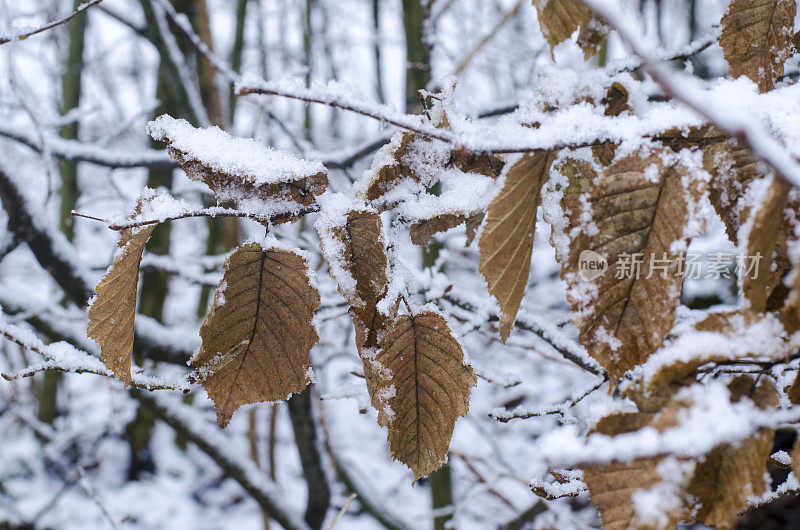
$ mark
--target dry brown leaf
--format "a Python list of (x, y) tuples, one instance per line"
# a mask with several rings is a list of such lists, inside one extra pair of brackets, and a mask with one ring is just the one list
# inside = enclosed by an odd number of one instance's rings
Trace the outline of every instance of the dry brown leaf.
[[(562, 272), (569, 286), (568, 296), (580, 334), (579, 338), (594, 358), (607, 370), (612, 381), (643, 361), (659, 347), (674, 321), (674, 309), (678, 302), (682, 278), (678, 273), (682, 253), (673, 251), (675, 242), (687, 242), (688, 238), (684, 232), (694, 200), (701, 195), (699, 185), (692, 181), (688, 190), (682, 183), (685, 171), (679, 164), (666, 166), (662, 158), (665, 150), (655, 150), (645, 155), (634, 153), (618, 161), (595, 177), (590, 168), (579, 163), (564, 164), (560, 169), (570, 181), (564, 192), (563, 202), (569, 222), (565, 233), (569, 235), (569, 256), (562, 256)], [(592, 250), (606, 260), (608, 265), (604, 274), (583, 279), (580, 271), (581, 253)], [(638, 275), (634, 264), (625, 270), (625, 263), (633, 264), (635, 253), (641, 262)], [(587, 214), (593, 221), (593, 225), (585, 226)]]
[[(168, 116), (161, 116), (149, 125), (149, 131), (155, 139), (166, 142), (169, 155), (180, 163), (188, 176), (194, 180), (205, 183), (214, 193), (219, 203), (249, 201), (257, 199), (274, 203), (277, 198), (304, 206), (308, 206), (327, 189), (328, 183), (327, 171), (321, 163), (304, 161), (287, 153), (269, 148), (252, 139), (232, 137), (218, 128), (196, 129), (183, 120), (176, 120)], [(195, 148), (194, 144), (183, 141), (187, 135), (198, 136), (205, 141), (214, 144), (219, 151), (234, 153), (246, 152), (248, 156), (232, 157), (221, 164), (218, 152), (209, 155)], [(256, 174), (265, 171), (263, 165), (269, 165), (268, 176)], [(249, 163), (252, 159), (259, 160), (258, 164)]]
[(379, 422), (388, 428), (388, 438), (392, 456), (406, 464), (414, 473), (415, 480), (438, 469), (445, 459), (456, 420), (468, 412), (471, 389), (477, 382), (471, 367), (464, 363), (463, 352), (459, 343), (453, 336), (444, 318), (433, 311), (423, 310), (413, 315), (402, 315), (392, 322), (378, 352), (371, 360), (373, 372), (378, 379), (373, 400), (378, 402)]
[[(633, 460), (629, 462), (614, 462), (584, 466), (584, 481), (587, 485), (592, 503), (599, 509), (604, 529), (621, 530), (644, 527), (637, 520), (632, 496), (637, 491), (649, 489), (661, 482), (662, 478), (657, 469), (658, 464), (663, 460), (660, 456)], [(602, 418), (592, 431), (598, 433), (610, 436), (632, 432), (651, 425), (657, 414), (667, 401), (673, 390), (667, 392), (660, 392), (651, 397), (638, 399), (639, 412), (615, 413)], [(678, 522), (683, 514), (681, 510), (671, 515), (674, 522)], [(660, 431), (667, 427), (660, 425)]]
[(505, 163), (503, 159), (495, 155), (478, 153), (478, 154), (463, 150), (455, 150), (451, 152), (450, 159), (448, 166), (454, 167), (466, 173), (479, 174), (493, 178), (497, 178), (501, 173)]
[(470, 213), (472, 214), (458, 213), (444, 213), (431, 218), (418, 220), (411, 225), (410, 230), (411, 241), (416, 245), (423, 246), (427, 246), (432, 236), (437, 233), (446, 231), (456, 227), (462, 224), (466, 224), (466, 231), (467, 237), (466, 246), (470, 245), (476, 233), (477, 229), (485, 216), (484, 212)]
[(738, 243), (738, 234), (740, 226), (745, 222), (745, 215), (741, 201), (751, 183), (764, 176), (759, 163), (753, 156), (751, 151), (736, 141), (727, 141), (712, 144), (706, 147), (703, 152), (703, 165), (712, 177), (709, 193), (709, 197), (712, 204), (725, 225), (728, 236), (732, 242)]
[(737, 78), (743, 75), (756, 82), (761, 92), (766, 92), (772, 89), (777, 79), (783, 74), (785, 62), (791, 54), (796, 3), (794, 0), (732, 0), (721, 21), (722, 31), (719, 42), (733, 78)]
[(502, 189), (489, 205), (485, 226), (479, 241), (480, 261), (479, 270), (488, 283), (489, 292), (498, 300), (501, 310), (499, 327), (501, 339), (505, 342), (509, 335), (528, 282), (537, 211), (541, 198), (541, 190), (555, 156), (551, 151), (524, 155), (507, 170)]
[[(616, 462), (584, 466), (584, 480), (589, 490), (591, 499), (601, 513), (603, 527), (621, 530), (632, 528), (674, 528), (677, 523), (690, 517), (717, 527), (728, 527), (742, 510), (747, 507), (747, 497), (762, 494), (765, 490), (764, 473), (772, 445), (773, 430), (764, 429), (735, 446), (723, 444), (716, 447), (696, 464), (691, 476), (687, 476), (683, 484), (677, 484), (683, 491), (678, 492), (682, 500), (679, 506), (667, 506), (666, 520), (656, 525), (651, 522), (638, 520), (633, 501), (634, 492), (655, 487), (662, 481), (658, 468), (664, 457), (636, 459), (630, 462)], [(601, 419), (592, 431), (611, 436), (636, 431), (650, 426), (661, 432), (679, 425), (681, 413), (690, 403), (673, 397), (683, 384), (676, 382), (664, 385), (647, 395), (639, 392), (629, 395), (639, 406), (639, 412), (615, 413)], [(766, 381), (756, 386), (754, 378), (742, 375), (729, 383), (733, 403), (746, 397), (762, 408), (776, 407), (778, 402), (776, 392), (772, 384)], [(693, 510), (691, 498), (696, 498), (697, 507)]]
[[(747, 497), (761, 495), (769, 488), (764, 479), (767, 462), (773, 445), (774, 429), (761, 429), (752, 437), (744, 440), (735, 446), (723, 445), (715, 447), (697, 467), (687, 490), (698, 499), (701, 505), (696, 514), (697, 520), (717, 528), (732, 528), (737, 515), (747, 508)], [(761, 408), (775, 408), (778, 404), (778, 395), (771, 383), (765, 380), (758, 385), (749, 376), (739, 376), (729, 384), (734, 403), (746, 396)]]
[(86, 333), (100, 345), (102, 362), (127, 386), (131, 381), (131, 365), (134, 337), (134, 323), (136, 310), (139, 267), (146, 242), (157, 225), (152, 224), (121, 231), (113, 264), (96, 288), (96, 294), (88, 310), (89, 325)]
[(382, 197), (399, 183), (406, 179), (410, 179), (419, 182), (419, 178), (404, 161), (405, 156), (412, 150), (412, 145), (416, 138), (416, 134), (409, 132), (404, 132), (393, 137), (391, 142), (382, 148), (375, 156), (375, 160), (389, 159), (392, 163), (386, 163), (377, 168), (373, 178), (368, 184), (363, 197), (368, 201), (376, 201)]
[(599, 45), (607, 33), (607, 29), (594, 18), (590, 9), (582, 3), (576, 0), (538, 0), (537, 5), (540, 27), (545, 38), (550, 45), (551, 51), (557, 45), (571, 37), (574, 32), (580, 28), (578, 43), (587, 58), (595, 54)]
[(587, 485), (592, 503), (596, 506), (600, 514), (604, 529), (613, 530), (627, 530), (634, 527), (635, 511), (632, 496), (636, 491), (643, 490), (653, 487), (661, 481), (661, 477), (657, 470), (657, 466), (661, 459), (657, 458), (635, 459), (631, 462), (614, 462), (607, 464), (585, 466), (584, 471), (584, 481)]
[(750, 307), (755, 311), (766, 311), (768, 295), (780, 281), (781, 277), (770, 274), (773, 260), (773, 254), (776, 249), (785, 248), (785, 236), (781, 231), (784, 210), (790, 189), (789, 185), (773, 177), (767, 185), (763, 198), (756, 211), (749, 214), (753, 216), (753, 221), (749, 228), (746, 246), (747, 257), (755, 256), (759, 259), (758, 270), (742, 276), (742, 290), (744, 295), (750, 302)]
[(796, 477), (800, 476), (800, 439), (796, 440), (791, 453), (791, 468)]
[[(770, 326), (776, 335), (781, 334), (780, 323), (772, 316), (746, 309), (731, 310), (711, 313), (703, 319), (691, 326), (690, 330), (682, 330), (678, 336), (695, 332), (711, 332), (718, 335), (722, 345), (741, 339), (746, 340), (748, 334), (764, 333), (752, 326)], [(652, 375), (647, 378), (647, 388), (655, 388), (694, 375), (698, 368), (708, 363), (731, 360), (731, 353), (728, 348), (722, 346), (712, 351), (703, 351), (691, 356), (683, 356), (677, 359), (673, 357), (668, 364), (659, 366)], [(790, 344), (778, 342), (777, 346), (772, 342), (765, 343), (764, 349), (769, 351), (752, 352), (752, 358), (760, 358), (767, 357), (778, 360), (790, 353)], [(651, 361), (658, 361), (658, 356), (651, 357)]]
[[(322, 254), (328, 262), (331, 275), (337, 283), (340, 292), (348, 301), (351, 306), (348, 310), (355, 327), (357, 349), (362, 359), (367, 386), (374, 406), (379, 409), (374, 389), (375, 379), (368, 358), (379, 345), (379, 339), (383, 334), (393, 315), (385, 315), (377, 310), (377, 303), (384, 293), (388, 281), (386, 271), (388, 261), (382, 234), (382, 221), (379, 213), (366, 210), (350, 210), (345, 215), (346, 222), (341, 226), (327, 226), (319, 225)], [(355, 279), (355, 289), (349, 284)]]
[[(785, 236), (783, 240), (787, 245), (791, 243), (793, 250), (791, 259), (788, 255), (788, 249), (781, 249), (786, 253), (785, 262), (781, 268), (786, 271), (781, 276), (782, 280), (768, 302), (768, 310), (773, 310), (777, 304), (781, 312), (781, 320), (789, 334), (800, 330), (800, 258), (796, 251), (800, 243), (800, 193), (792, 191), (789, 195), (788, 203), (784, 211), (784, 217), (782, 231)], [(798, 383), (798, 399), (800, 403), (800, 383)], [(780, 299), (780, 304), (776, 303), (776, 299)]]
[(245, 404), (280, 400), (303, 390), (310, 381), (310, 351), (319, 338), (311, 319), (320, 302), (318, 290), (310, 284), (306, 262), (299, 254), (282, 249), (265, 247), (258, 243), (252, 242), (241, 246), (231, 253), (225, 264), (223, 278), (215, 294), (212, 306), (201, 328), (202, 346), (191, 362), (197, 369), (198, 378), (215, 404), (219, 426), (226, 427), (236, 409)]
[[(379, 313), (376, 308), (377, 303), (384, 293), (388, 281), (386, 271), (388, 261), (382, 234), (382, 219), (377, 212), (365, 210), (350, 210), (345, 215), (346, 222), (341, 226), (324, 227), (319, 224), (321, 247), (325, 258), (328, 262), (331, 275), (337, 283), (340, 292), (351, 306), (350, 312), (356, 326), (357, 333), (363, 334), (363, 340), (358, 340), (359, 350), (364, 347), (374, 348), (378, 345), (377, 336), (385, 327), (387, 317)], [(356, 285), (350, 285), (354, 279)]]

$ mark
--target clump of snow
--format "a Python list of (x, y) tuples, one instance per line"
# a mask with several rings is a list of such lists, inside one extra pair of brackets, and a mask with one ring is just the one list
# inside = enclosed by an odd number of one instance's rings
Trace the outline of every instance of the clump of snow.
[(253, 139), (234, 137), (215, 126), (207, 128), (195, 128), (183, 119), (175, 119), (168, 115), (161, 115), (147, 125), (147, 132), (156, 140), (168, 142), (171, 147), (211, 168), (219, 172), (240, 177), (244, 181), (256, 185), (271, 184), (302, 179), (326, 171), (322, 162), (303, 160), (285, 151), (271, 148)]

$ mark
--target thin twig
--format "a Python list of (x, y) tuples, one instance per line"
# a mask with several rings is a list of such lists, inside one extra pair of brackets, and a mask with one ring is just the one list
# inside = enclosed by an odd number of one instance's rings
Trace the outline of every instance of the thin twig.
[[(86, 356), (89, 363), (79, 367), (73, 358), (68, 363), (60, 364), (58, 359), (46, 351), (47, 346), (42, 343), (36, 344), (29, 339), (25, 341), (7, 329), (0, 329), (0, 335), (26, 349), (34, 352), (45, 358), (45, 362), (29, 366), (19, 371), (12, 373), (1, 372), (0, 374), (5, 380), (10, 381), (32, 376), (38, 373), (53, 369), (69, 373), (90, 373), (110, 377), (115, 377), (112, 371), (99, 364), (99, 360), (88, 353), (77, 349), (75, 351)], [(154, 378), (148, 377), (141, 377), (137, 374), (133, 374), (132, 386), (152, 390), (177, 390), (187, 393), (189, 389), (187, 385), (175, 385), (170, 383), (160, 382)], [(98, 366), (90, 366), (92, 361), (96, 361)]]
[(47, 24), (38, 28), (16, 35), (8, 37), (0, 37), (0, 45), (8, 43), (8, 42), (24, 40), (32, 36), (43, 32), (68, 22), (87, 9), (96, 5), (104, 0), (92, 0), (83, 4), (82, 4), (73, 12), (69, 15), (63, 18)]
[[(602, 369), (597, 366), (590, 364), (584, 357), (585, 353), (581, 351), (583, 349), (572, 341), (563, 337), (565, 341), (569, 340), (570, 346), (556, 342), (552, 336), (554, 330), (548, 330), (534, 322), (530, 322), (519, 316), (518, 316), (515, 322), (515, 327), (534, 333), (547, 343), (555, 350), (565, 358), (581, 368), (595, 375), (601, 376), (605, 375)], [(471, 312), (476, 312), (475, 306), (466, 300), (457, 295), (452, 290), (446, 294), (441, 298), (451, 304)], [(489, 321), (495, 321), (499, 320), (498, 315), (490, 315)]]
[(257, 221), (263, 223), (272, 223), (298, 216), (319, 211), (319, 205), (313, 205), (294, 212), (283, 212), (269, 216), (263, 216), (249, 212), (217, 207), (204, 208), (194, 211), (153, 219), (135, 219), (125, 222), (114, 222), (75, 211), (71, 211), (71, 215), (102, 222), (108, 225), (108, 228), (117, 231), (132, 228), (145, 226), (189, 218), (206, 217), (226, 217), (245, 218)]
[(454, 77), (460, 75), (482, 48), (497, 35), (502, 27), (515, 17), (525, 0), (518, 0), (504, 15), (495, 25), (475, 46), (459, 63), (453, 72)]
[(353, 500), (357, 497), (357, 493), (351, 493), (347, 500), (341, 509), (331, 522), (329, 526), (328, 525), (328, 530), (333, 530), (333, 529), (340, 519), (346, 512)]
[(97, 494), (90, 486), (86, 479), (84, 470), (80, 465), (76, 465), (75, 469), (78, 476), (79, 477), (77, 483), (88, 497), (97, 505), (114, 530), (119, 530), (119, 525), (102, 502)]
[(490, 418), (503, 423), (507, 423), (513, 419), (525, 419), (557, 414), (562, 415), (593, 392), (601, 387), (606, 381), (606, 379), (602, 379), (594, 385), (583, 392), (562, 403), (542, 410), (530, 411), (520, 411), (518, 410), (506, 412), (497, 412), (493, 411), (489, 413)]

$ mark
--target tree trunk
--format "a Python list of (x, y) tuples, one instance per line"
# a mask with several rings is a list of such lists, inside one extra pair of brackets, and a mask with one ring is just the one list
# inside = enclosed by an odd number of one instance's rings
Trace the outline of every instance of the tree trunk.
[[(69, 38), (68, 53), (62, 80), (62, 100), (61, 111), (64, 116), (73, 109), (79, 108), (82, 82), (82, 65), (87, 15), (83, 13), (76, 16), (69, 26)], [(60, 228), (71, 242), (74, 237), (74, 225), (71, 213), (76, 207), (79, 196), (77, 163), (72, 161), (60, 161), (61, 183)], [(39, 396), (39, 404), (38, 419), (44, 423), (51, 424), (57, 413), (57, 403), (58, 385), (61, 378), (60, 372), (52, 370), (44, 373)], [(76, 118), (60, 130), (61, 137), (70, 140), (78, 140), (79, 120)], [(77, 9), (84, 0), (74, 0), (73, 9)]]

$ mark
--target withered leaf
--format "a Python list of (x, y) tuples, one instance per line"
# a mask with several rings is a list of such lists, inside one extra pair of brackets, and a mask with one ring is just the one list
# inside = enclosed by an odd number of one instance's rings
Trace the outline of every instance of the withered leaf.
[(354, 188), (357, 196), (383, 211), (392, 206), (392, 199), (385, 197), (400, 184), (410, 182), (426, 186), (434, 185), (439, 173), (445, 169), (454, 169), (467, 173), (496, 178), (502, 170), (505, 162), (500, 157), (488, 154), (474, 153), (460, 149), (451, 150), (442, 146), (430, 147), (434, 145), (430, 138), (418, 136), (410, 132), (399, 132), (392, 137), (389, 144), (383, 146), (374, 157), (373, 162), (364, 179), (358, 182)]
[[(345, 221), (343, 225), (334, 224), (322, 217), (317, 225), (323, 255), (329, 264), (330, 273), (336, 282), (340, 292), (350, 303), (349, 313), (355, 327), (357, 348), (362, 359), (367, 386), (374, 406), (379, 409), (375, 391), (375, 378), (368, 358), (379, 345), (379, 341), (393, 315), (385, 315), (377, 310), (377, 303), (384, 293), (388, 281), (386, 271), (388, 261), (382, 234), (382, 221), (379, 213), (367, 210), (349, 210), (344, 216)], [(352, 279), (356, 284), (353, 290)]]
[(757, 84), (761, 92), (766, 92), (772, 89), (777, 79), (783, 74), (784, 64), (791, 54), (796, 2), (792, 0), (732, 0), (721, 21), (722, 31), (719, 42), (733, 77), (747, 76)]
[[(783, 333), (778, 319), (771, 315), (747, 309), (735, 309), (737, 310), (713, 312), (687, 329), (679, 331), (676, 340), (665, 347), (665, 352), (660, 350), (650, 357), (644, 368), (649, 372), (646, 382), (648, 388), (656, 388), (692, 375), (702, 366), (708, 363), (747, 358), (754, 359), (768, 358), (778, 360), (790, 354), (792, 345), (778, 337)], [(731, 344), (739, 343), (746, 344), (748, 337), (761, 335), (769, 336), (770, 340), (765, 339), (759, 342), (759, 346), (751, 351), (733, 353)], [(694, 352), (690, 343), (711, 344), (715, 345)], [(706, 334), (702, 340), (696, 333)]]
[(225, 428), (236, 410), (244, 404), (280, 400), (303, 390), (310, 381), (310, 350), (318, 340), (318, 334), (311, 320), (320, 303), (319, 291), (310, 284), (306, 261), (297, 253), (252, 242), (240, 246), (231, 253), (225, 264), (223, 278), (215, 294), (212, 306), (201, 328), (202, 346), (191, 362), (197, 369), (198, 379), (214, 401), (219, 425)]
[(327, 170), (321, 163), (302, 160), (286, 152), (272, 149), (250, 138), (235, 138), (216, 127), (201, 129), (194, 128), (188, 122), (163, 115), (148, 125), (148, 130), (154, 139), (167, 142), (167, 149), (171, 157), (180, 163), (188, 176), (194, 180), (205, 183), (214, 192), (218, 203), (251, 201), (255, 199), (274, 203), (277, 198), (300, 206), (308, 206), (328, 188)]
[[(768, 301), (768, 311), (780, 307), (780, 318), (787, 332), (792, 333), (800, 330), (800, 257), (796, 250), (800, 244), (800, 193), (793, 189), (789, 194), (782, 224), (782, 230), (784, 237), (782, 241), (786, 244), (786, 248), (781, 249), (785, 261), (777, 264), (781, 271), (780, 275), (781, 280)], [(799, 403), (800, 401), (800, 386), (797, 392)], [(788, 250), (790, 244), (792, 250), (790, 258)]]
[(507, 169), (501, 190), (489, 205), (485, 226), (479, 241), (480, 261), (479, 270), (488, 283), (489, 292), (498, 300), (501, 309), (500, 324), (500, 335), (503, 342), (508, 338), (527, 285), (536, 223), (536, 214), (541, 198), (541, 190), (555, 156), (551, 151), (523, 155), (520, 159)]
[(789, 185), (773, 177), (768, 184), (762, 199), (755, 212), (750, 212), (753, 221), (749, 228), (746, 244), (746, 250), (748, 258), (758, 260), (758, 268), (747, 272), (741, 277), (743, 295), (750, 301), (750, 307), (755, 311), (765, 311), (767, 306), (767, 299), (770, 292), (781, 279), (770, 275), (773, 252), (778, 248), (785, 247), (785, 236), (781, 231), (784, 210), (790, 189)]
[(457, 340), (453, 337), (445, 319), (435, 312), (424, 309), (415, 314), (400, 316), (392, 322), (378, 352), (371, 360), (372, 368), (377, 378), (375, 391), (379, 405), (379, 422), (388, 428), (388, 438), (392, 456), (406, 464), (414, 473), (415, 480), (438, 469), (445, 459), (456, 420), (468, 412), (471, 389), (477, 382), (471, 367), (464, 363), (463, 352)]
[(791, 453), (791, 466), (792, 470), (796, 476), (800, 476), (800, 443), (796, 440)]
[[(736, 445), (720, 444), (702, 458), (694, 460), (694, 465), (685, 469), (692, 473), (674, 484), (677, 504), (666, 503), (664, 516), (668, 520), (661, 520), (659, 524), (639, 519), (633, 498), (635, 492), (655, 488), (662, 479), (658, 470), (665, 457), (640, 458), (629, 462), (613, 461), (609, 463), (584, 466), (584, 478), (592, 501), (600, 511), (604, 528), (626, 529), (631, 528), (673, 528), (678, 521), (694, 519), (716, 527), (728, 528), (738, 513), (747, 507), (747, 497), (762, 494), (765, 490), (764, 474), (772, 443), (773, 430), (763, 429)], [(639, 412), (616, 413), (601, 419), (593, 431), (610, 436), (636, 431), (649, 426), (660, 432), (679, 426), (682, 411), (692, 403), (674, 396), (681, 384), (670, 384), (654, 390), (652, 395), (637, 393), (630, 396), (639, 406)], [(766, 381), (756, 385), (754, 379), (748, 376), (740, 376), (729, 384), (732, 402), (736, 402), (743, 398), (751, 399), (760, 408), (777, 407), (777, 394), (772, 384)], [(691, 465), (693, 460), (679, 459)]]
[(474, 153), (464, 150), (458, 150), (451, 151), (449, 165), (467, 173), (479, 174), (493, 178), (497, 178), (501, 173), (505, 163), (503, 159), (495, 155), (480, 153)]
[[(686, 243), (689, 235), (683, 233), (695, 200), (701, 195), (699, 184), (692, 181), (686, 188), (682, 181), (685, 171), (678, 163), (665, 164), (662, 148), (632, 154), (618, 161), (596, 176), (588, 166), (575, 163), (560, 165), (560, 170), (570, 181), (564, 192), (563, 203), (569, 222), (564, 234), (569, 234), (569, 256), (558, 256), (562, 263), (562, 273), (569, 286), (568, 295), (581, 341), (614, 381), (626, 371), (643, 362), (661, 343), (674, 322), (674, 308), (678, 304), (681, 282), (678, 272), (683, 254), (675, 250), (673, 242)], [(582, 254), (596, 261), (605, 260), (608, 269), (598, 275), (581, 272)]]
[(420, 178), (405, 161), (406, 155), (413, 150), (412, 144), (417, 141), (428, 141), (424, 138), (417, 140), (416, 135), (410, 132), (398, 133), (392, 138), (391, 142), (380, 149), (373, 160), (373, 166), (378, 165), (372, 168), (373, 174), (372, 178), (366, 183), (366, 187), (363, 191), (363, 198), (369, 201), (375, 201), (381, 198), (401, 182), (408, 179), (418, 182)]
[(599, 45), (607, 33), (607, 29), (594, 18), (590, 9), (582, 3), (576, 0), (538, 0), (537, 7), (540, 25), (545, 38), (550, 45), (551, 51), (557, 45), (570, 38), (573, 33), (580, 28), (578, 43), (587, 58), (595, 53)]
[(485, 215), (484, 211), (473, 213), (444, 213), (431, 218), (418, 220), (411, 225), (410, 230), (410, 235), (412, 243), (421, 246), (427, 246), (432, 236), (437, 233), (446, 231), (462, 224), (466, 224), (466, 233), (467, 237), (466, 246), (470, 245)]
[[(747, 507), (747, 499), (751, 496), (761, 496), (768, 488), (764, 478), (767, 460), (771, 452), (774, 433), (773, 429), (761, 429), (753, 436), (742, 441), (737, 446), (721, 445), (714, 448), (696, 468), (693, 478), (687, 490), (699, 500), (700, 507), (696, 514), (697, 520), (717, 528), (732, 528), (736, 516)], [(773, 408), (778, 406), (778, 395), (771, 383), (765, 380), (757, 385), (749, 376), (739, 376), (728, 385), (734, 402), (744, 397), (751, 399), (759, 408)]]
[(746, 214), (743, 210), (742, 199), (751, 183), (763, 176), (759, 163), (753, 156), (751, 151), (736, 141), (719, 142), (706, 146), (703, 151), (703, 165), (712, 177), (709, 193), (709, 197), (712, 204), (725, 225), (728, 236), (732, 242), (738, 243), (738, 234), (740, 226), (744, 223)]
[(89, 325), (86, 333), (100, 345), (101, 359), (110, 370), (127, 385), (131, 382), (131, 365), (134, 337), (134, 324), (136, 309), (139, 267), (146, 242), (157, 225), (151, 224), (140, 227), (125, 229), (121, 231), (113, 264), (96, 288), (96, 294), (88, 310)]
[[(629, 462), (613, 462), (584, 466), (584, 481), (587, 485), (592, 503), (599, 509), (604, 528), (618, 530), (643, 527), (641, 523), (637, 522), (633, 496), (635, 492), (656, 486), (662, 479), (658, 470), (658, 464), (662, 461), (661, 457), (635, 459)], [(646, 399), (637, 399), (639, 406), (639, 412), (615, 413), (602, 418), (591, 432), (612, 436), (636, 431), (652, 424), (657, 414), (668, 400), (671, 393), (671, 389)], [(681, 520), (682, 510), (678, 510), (672, 515), (673, 523)]]
[(376, 304), (384, 292), (388, 281), (386, 271), (388, 261), (382, 234), (382, 219), (377, 212), (366, 210), (350, 210), (344, 214), (344, 225), (334, 225), (321, 218), (317, 226), (319, 232), (322, 252), (329, 265), (330, 273), (336, 282), (339, 290), (351, 306), (350, 311), (358, 332), (364, 333), (363, 342), (359, 340), (359, 347), (377, 348), (377, 335), (385, 326), (387, 318), (377, 311)]

